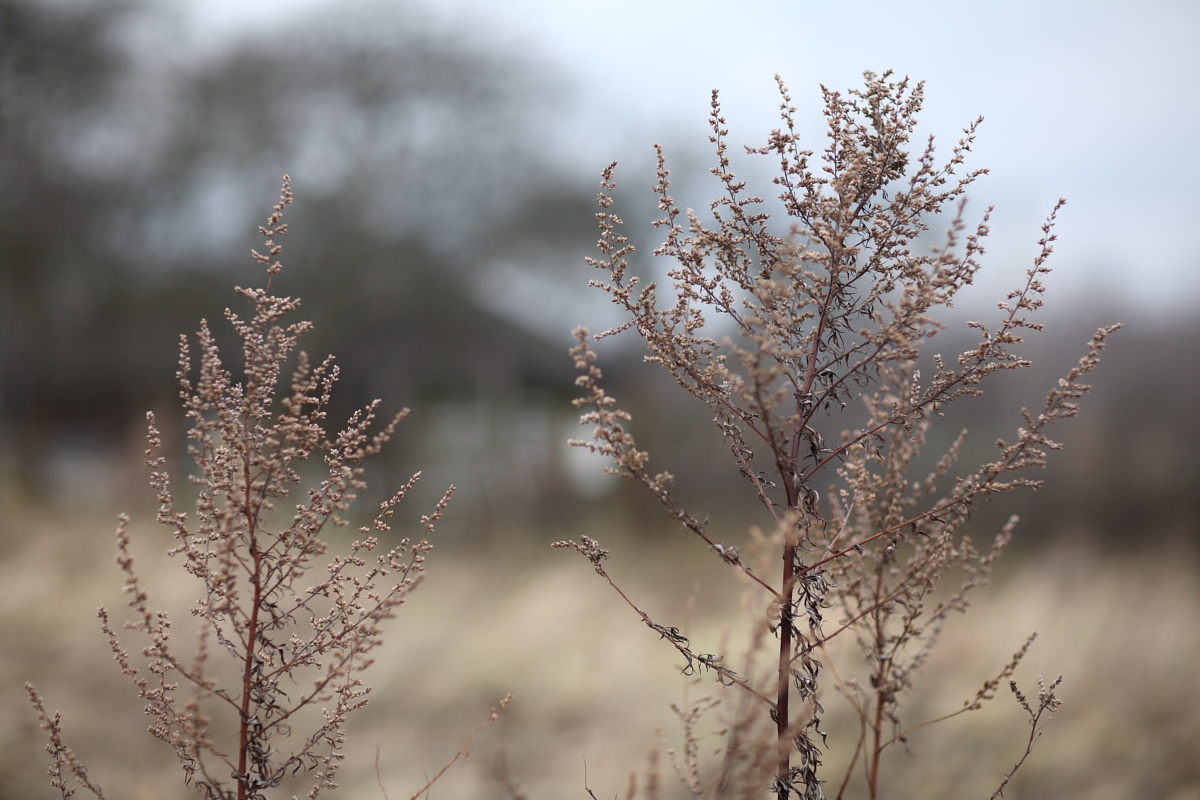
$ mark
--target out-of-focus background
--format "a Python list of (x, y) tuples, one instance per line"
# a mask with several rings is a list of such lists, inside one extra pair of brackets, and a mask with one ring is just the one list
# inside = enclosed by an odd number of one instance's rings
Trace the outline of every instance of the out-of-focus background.
[[(346, 2), (0, 0), (0, 798), (48, 796), (36, 731), (19, 686), (36, 677), (103, 783), (128, 797), (175, 797), (170, 752), (139, 734), (138, 701), (114, 676), (90, 609), (121, 603), (109, 532), (118, 511), (133, 514), (149, 565), (167, 547), (141, 463), (144, 412), (152, 409), (183, 455), (174, 374), (180, 336), (238, 303), (230, 287), (260, 281), (249, 255), (286, 171), (295, 189), (277, 289), (304, 300), (301, 316), (317, 324), (303, 346), (343, 365), (336, 410), (344, 414), (373, 398), (414, 409), (392, 450), (375, 464), (368, 504), (420, 468), (426, 477), (407, 510), (414, 521), (451, 481), (461, 487), (439, 533), (429, 580), (397, 622), (370, 717), (352, 731), (346, 796), (377, 797), (374, 746), (392, 797), (417, 789), (506, 690), (519, 701), (446, 778), (441, 797), (501, 796), (496, 754), (531, 797), (583, 796), (583, 761), (597, 795), (615, 795), (662, 735), (679, 742), (669, 708), (682, 688), (672, 656), (582, 563), (547, 543), (587, 532), (614, 546), (614, 566), (637, 597), (680, 625), (688, 596), (701, 586), (691, 625), (714, 640), (738, 619), (738, 589), (644, 499), (564, 443), (578, 435), (568, 349), (575, 324), (601, 329), (616, 320), (602, 295), (586, 288), (599, 169), (618, 160), (618, 198), (640, 271), (654, 273), (653, 141), (665, 145), (680, 202), (702, 209), (715, 191), (706, 123), (712, 89), (720, 89), (732, 143), (758, 146), (778, 123), (777, 72), (787, 82), (812, 149), (821, 149), (820, 86), (848, 90), (867, 68), (927, 81), (922, 135), (936, 135), (944, 153), (975, 116), (986, 116), (970, 164), (992, 170), (972, 191), (968, 215), (995, 204), (984, 278), (948, 322), (985, 318), (1031, 264), (1043, 217), (1065, 195), (1042, 338), (1028, 348), (1036, 366), (963, 411), (979, 459), (1077, 358), (1094, 327), (1122, 320), (1079, 419), (1065, 427), (1041, 493), (1008, 496), (976, 517), (980, 540), (1011, 512), (1023, 518), (1009, 563), (957, 629), (914, 703), (936, 714), (967, 697), (1034, 628), (1043, 632), (1022, 676), (1066, 674), (1066, 705), (1009, 797), (1200, 797), (1198, 694), (1200, 479), (1200, 347), (1194, 185), (1200, 171), (1195, 3), (861, 2), (550, 3), (546, 0)], [(734, 542), (750, 526), (714, 427), (646, 365), (632, 339), (602, 351), (611, 392), (632, 409), (641, 443)], [(897, 764), (898, 796), (985, 796), (1017, 755), (1024, 729), (1009, 698), (989, 716), (921, 738)], [(768, 192), (769, 165), (734, 150), (734, 170)], [(175, 586), (163, 561), (163, 592), (183, 609), (192, 590)], [(946, 353), (969, 344), (948, 331)]]

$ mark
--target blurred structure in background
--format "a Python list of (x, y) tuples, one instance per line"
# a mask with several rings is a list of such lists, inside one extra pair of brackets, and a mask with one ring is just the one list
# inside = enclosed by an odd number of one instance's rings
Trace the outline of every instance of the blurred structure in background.
[[(281, 291), (305, 300), (301, 315), (317, 324), (304, 349), (336, 355), (344, 370), (337, 414), (380, 396), (388, 409), (414, 406), (386, 474), (373, 476), (379, 492), (422, 464), (434, 489), (452, 481), (462, 486), (449, 522), (469, 531), (550, 530), (591, 511), (650, 512), (610, 480), (580, 480), (563, 440), (576, 435), (568, 331), (577, 322), (603, 328), (603, 298), (587, 296), (584, 259), (594, 244), (594, 183), (547, 154), (569, 150), (552, 123), (572, 92), (549, 65), (468, 44), (466, 38), (420, 25), (415, 12), (373, 16), (371, 25), (355, 24), (331, 9), (215, 46), (179, 46), (178, 20), (167, 5), (126, 0), (101, 4), (0, 0), (0, 496), (32, 505), (111, 504), (114, 489), (149, 501), (139, 470), (143, 414), (152, 407), (162, 423), (177, 419), (173, 378), (179, 337), (207, 316), (222, 333), (221, 309), (238, 303), (230, 286), (260, 280), (248, 253), (284, 172), (292, 174), (298, 201), (289, 211)], [(1049, 379), (1077, 357), (1088, 330), (1119, 318), (1130, 324), (1114, 341), (1079, 422), (1061, 430), (1068, 450), (1055, 458), (1046, 488), (996, 512), (1021, 512), (1034, 540), (1066, 534), (1113, 541), (1166, 537), (1195, 539), (1200, 528), (1200, 425), (1193, 414), (1200, 330), (1194, 318), (1147, 320), (1126, 308), (1095, 310), (1050, 289), (1050, 332), (1030, 349), (1036, 368), (1018, 387), (990, 392), (962, 422), (972, 428), (979, 458), (1019, 421), (991, 414), (991, 402), (1010, 408), (1016, 390), (1036, 405)], [(609, 362), (613, 390), (634, 412), (640, 439), (684, 485), (714, 502), (714, 517), (733, 516), (738, 500), (722, 496), (722, 443), (699, 409), (682, 409), (632, 351), (622, 369)], [(626, 171), (622, 189), (647, 212), (629, 220), (646, 271), (653, 238), (649, 172)], [(697, 107), (690, 127), (702, 147), (705, 108)], [(705, 165), (707, 158), (692, 151), (676, 162)]]

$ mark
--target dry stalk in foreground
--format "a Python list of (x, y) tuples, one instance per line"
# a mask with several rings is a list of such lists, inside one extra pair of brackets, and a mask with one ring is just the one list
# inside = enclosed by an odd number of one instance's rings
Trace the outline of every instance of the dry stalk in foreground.
[[(1011, 441), (997, 441), (994, 459), (967, 471), (957, 467), (965, 431), (927, 469), (917, 472), (917, 454), (951, 402), (983, 393), (985, 382), (1030, 365), (1014, 348), (1042, 326), (1032, 318), (1040, 307), (1060, 202), (1052, 209), (1024, 283), (1005, 297), (994, 322), (971, 322), (979, 344), (957, 355), (925, 354), (942, 325), (935, 318), (979, 272), (989, 212), (970, 230), (964, 218), (965, 190), (986, 171), (963, 169), (980, 120), (975, 121), (940, 165), (931, 139), (921, 151), (910, 149), (924, 87), (867, 72), (864, 87), (843, 94), (822, 88), (829, 142), (819, 156), (801, 145), (790, 97), (781, 83), (783, 125), (761, 146), (746, 151), (776, 160), (775, 189), (789, 226), (783, 231), (731, 170), (724, 120), (714, 91), (710, 121), (720, 193), (704, 215), (677, 207), (660, 147), (656, 188), (664, 238), (653, 254), (672, 260), (670, 293), (629, 273), (632, 250), (611, 207), (615, 164), (604, 169), (599, 197), (600, 257), (588, 261), (601, 274), (591, 282), (624, 311), (626, 322), (594, 337), (580, 327), (574, 350), (583, 422), (594, 427), (592, 440), (574, 443), (612, 458), (611, 472), (645, 485), (684, 530), (751, 583), (763, 613), (752, 625), (770, 628), (776, 655), (765, 676), (732, 670), (724, 654), (699, 652), (676, 628), (653, 620), (604, 571), (605, 548), (591, 538), (555, 544), (579, 550), (653, 631), (680, 652), (687, 672), (706, 671), (755, 700), (748, 712), (770, 720), (771, 736), (743, 736), (749, 725), (733, 725), (723, 766), (706, 790), (687, 780), (694, 796), (755, 796), (769, 782), (776, 797), (824, 798), (823, 747), (836, 745), (851, 750), (836, 796), (858, 778), (871, 799), (882, 793), (881, 755), (919, 726), (901, 720), (900, 699), (934, 647), (948, 614), (966, 611), (968, 591), (986, 582), (993, 561), (1010, 541), (1015, 517), (980, 551), (963, 531), (973, 506), (1013, 489), (1040, 485), (1027, 474), (1060, 446), (1047, 435), (1051, 424), (1074, 415), (1112, 326), (1097, 330), (1078, 365), (1050, 389), (1040, 410), (1020, 412), (1021, 424)], [(651, 471), (629, 428), (630, 417), (603, 388), (591, 341), (634, 330), (650, 350), (646, 360), (668, 371), (683, 390), (708, 406), (748, 489), (762, 504), (773, 549), (769, 575), (676, 499), (670, 473)], [(854, 638), (867, 666), (864, 679), (827, 680), (824, 645), (844, 634)], [(862, 723), (857, 742), (828, 742), (821, 717), (835, 687)], [(979, 708), (1012, 673), (1026, 650), (1022, 646), (1006, 666), (955, 714)], [(935, 217), (951, 212), (941, 244), (917, 246)], [(1055, 706), (1054, 683), (1032, 723), (1039, 729)], [(933, 589), (953, 573), (959, 588), (936, 596)]]
[[(225, 366), (206, 321), (199, 326), (199, 367), (195, 370), (187, 337), (181, 338), (179, 379), (184, 410), (190, 422), (189, 452), (194, 461), (195, 512), (181, 511), (168, 474), (159, 431), (150, 415), (147, 460), (159, 504), (158, 521), (172, 529), (177, 544), (169, 551), (199, 583), (201, 592), (189, 612), (200, 621), (200, 636), (192, 653), (181, 652), (167, 614), (152, 607), (132, 555), (124, 516), (117, 529), (118, 558), (134, 619), (125, 625), (148, 641), (136, 660), (112, 628), (106, 608), (98, 612), (116, 661), (144, 701), (152, 735), (173, 747), (187, 782), (209, 800), (256, 800), (298, 773), (309, 775), (308, 799), (332, 788), (343, 757), (347, 716), (366, 705), (370, 689), (361, 678), (381, 640), (383, 625), (421, 581), (434, 523), (444, 514), (453, 486), (421, 521), (422, 537), (384, 545), (396, 507), (420, 477), (418, 472), (387, 502), (342, 554), (327, 557), (323, 529), (348, 525), (344, 515), (364, 484), (364, 461), (382, 450), (406, 411), (380, 426), (376, 420), (378, 400), (357, 412), (332, 439), (323, 426), (338, 370), (330, 357), (314, 367), (296, 345), (311, 323), (280, 323), (300, 302), (271, 292), (278, 271), (284, 207), (292, 201), (286, 175), (281, 196), (264, 228), (265, 252), (252, 255), (266, 270), (265, 288), (236, 288), (254, 306), (251, 319), (225, 311), (243, 346), (244, 374), (239, 381)], [(27, 689), (49, 739), (52, 784), (66, 799), (76, 791), (71, 780), (98, 797), (106, 796), (64, 742), (58, 713), (49, 714), (34, 687)], [(294, 488), (302, 484), (301, 465), (319, 458), (325, 478), (287, 505)], [(289, 383), (281, 383), (284, 367), (295, 358)]]

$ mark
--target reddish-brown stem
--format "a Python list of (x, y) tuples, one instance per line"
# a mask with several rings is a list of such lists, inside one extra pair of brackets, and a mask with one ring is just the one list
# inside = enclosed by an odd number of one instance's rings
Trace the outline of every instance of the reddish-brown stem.
[(246, 648), (243, 665), (242, 690), (239, 725), (238, 777), (238, 800), (246, 800), (248, 766), (247, 762), (252, 678), (253, 674), (254, 646), (257, 636), (258, 615), (261, 607), (260, 555), (256, 542), (256, 514), (251, 513), (252, 494), (250, 468), (251, 447), (248, 426), (244, 424), (243, 429), (245, 436), (245, 451), (243, 469), (248, 546), (253, 565), (252, 578), (254, 595), (247, 627)]
[(873, 800), (878, 796), (877, 791), (879, 772), (879, 762), (882, 749), (880, 743), (880, 733), (882, 725), (883, 708), (884, 704), (883, 697), (879, 695), (876, 699), (875, 712), (871, 734), (873, 744), (868, 779), (868, 797)]
[[(882, 750), (881, 741), (884, 707), (889, 689), (887, 673), (889, 666), (889, 661), (883, 657), (886, 644), (884, 633), (885, 623), (882, 617), (882, 611), (885, 604), (880, 603), (875, 606), (872, 614), (875, 633), (875, 646), (877, 666), (874, 681), (876, 692), (874, 717), (871, 732), (872, 748), (868, 773), (868, 789), (871, 800), (877, 797), (880, 758)], [(881, 562), (876, 572), (875, 596), (879, 597), (883, 592), (883, 585), (886, 561)]]
[(778, 784), (782, 798), (789, 779), (791, 750), (789, 741), (790, 721), (789, 708), (790, 686), (789, 682), (793, 631), (793, 599), (796, 541), (790, 527), (785, 533), (785, 543), (783, 553), (784, 564), (780, 598), (780, 644), (777, 680), (776, 720), (779, 754), (777, 768)]
[[(790, 526), (784, 532), (783, 569), (780, 593), (780, 644), (777, 674), (777, 738), (779, 754), (776, 773), (780, 796), (785, 797), (790, 785), (791, 731), (789, 705), (794, 622), (793, 595), (796, 578), (796, 557), (798, 544), (794, 528)], [(820, 339), (828, 318), (829, 307), (833, 298), (832, 275), (831, 271), (831, 287), (818, 321), (818, 326), (809, 355), (806, 373), (797, 401), (797, 422), (793, 431), (789, 455), (790, 464), (780, 465), (789, 509), (798, 510), (801, 506), (799, 486), (795, 479), (797, 472), (799, 445), (805, 425), (803, 410), (800, 399), (811, 391)]]

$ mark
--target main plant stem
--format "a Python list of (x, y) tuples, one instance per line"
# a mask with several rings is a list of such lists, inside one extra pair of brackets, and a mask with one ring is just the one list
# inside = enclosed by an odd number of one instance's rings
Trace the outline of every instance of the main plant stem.
[(247, 525), (247, 540), (253, 567), (253, 583), (254, 597), (247, 626), (246, 649), (243, 666), (242, 691), (239, 726), (238, 781), (237, 800), (246, 800), (248, 780), (248, 758), (250, 727), (250, 706), (252, 699), (251, 689), (254, 676), (255, 644), (257, 639), (258, 617), (261, 605), (262, 583), (260, 579), (260, 554), (257, 548), (256, 537), (257, 514), (252, 512), (252, 484), (250, 470), (250, 440), (247, 430), (244, 463), (244, 509)]
[(790, 667), (794, 626), (793, 613), (793, 597), (796, 542), (790, 529), (786, 534), (783, 556), (784, 564), (782, 583), (779, 631), (780, 646), (777, 676), (777, 690), (776, 711), (778, 758), (776, 772), (778, 797), (782, 800), (788, 796), (790, 783), (790, 758), (791, 754), (789, 701), (790, 697)]
[[(790, 524), (785, 533), (780, 601), (781, 606), (779, 632), (780, 646), (777, 673), (777, 687), (776, 714), (778, 758), (776, 770), (776, 792), (780, 800), (785, 800), (790, 792), (791, 782), (790, 758), (793, 747), (789, 708), (793, 642), (796, 635), (794, 602), (798, 541), (797, 530)], [(798, 481), (800, 448), (809, 419), (802, 399), (810, 396), (817, 369), (819, 346), (829, 321), (830, 310), (836, 295), (835, 275), (831, 275), (830, 286), (812, 339), (813, 344), (808, 353), (804, 379), (796, 387), (796, 419), (786, 460), (776, 460), (784, 479), (788, 508), (794, 511), (802, 508), (802, 492)]]

